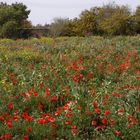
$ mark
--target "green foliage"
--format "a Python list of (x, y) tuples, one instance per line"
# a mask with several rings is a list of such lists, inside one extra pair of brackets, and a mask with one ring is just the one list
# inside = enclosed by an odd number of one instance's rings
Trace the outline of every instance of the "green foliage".
[[(60, 36), (84, 36), (101, 35), (105, 36), (122, 35), (132, 35), (139, 34), (140, 32), (140, 6), (137, 7), (136, 12), (132, 13), (129, 7), (124, 5), (120, 6), (114, 3), (110, 4), (104, 5), (101, 7), (93, 7), (89, 10), (83, 10), (79, 16), (79, 17), (70, 20), (65, 18), (55, 18), (53, 22), (49, 25), (38, 25), (33, 27), (36, 28), (41, 28), (43, 33), (40, 35), (45, 36), (57, 37)], [(0, 3), (0, 37), (11, 38), (23, 38), (21, 37), (27, 38), (31, 36), (36, 36), (34, 31), (34, 35), (32, 34), (30, 29), (32, 26), (31, 22), (28, 21), (28, 16), (30, 12), (24, 4), (20, 3), (15, 3), (10, 5), (5, 3)], [(43, 31), (43, 29), (47, 29), (50, 31)]]
[(75, 28), (75, 24), (73, 20), (67, 20), (65, 24), (65, 26), (63, 34), (65, 36), (75, 36), (76, 34), (74, 28)]
[(28, 24), (29, 26), (29, 21), (27, 21), (28, 16), (30, 12), (25, 5), (21, 3), (17, 3), (9, 5), (5, 3), (0, 3), (0, 37), (13, 38), (17, 38), (19, 37), (19, 33), (18, 29), (25, 28), (26, 28)]
[(63, 26), (58, 27), (54, 26), (53, 27), (54, 22), (51, 27), (52, 27), (51, 30), (55, 30), (56, 27), (64, 32), (58, 35), (75, 36), (79, 36), (98, 35), (133, 35), (139, 33), (140, 33), (140, 8), (139, 6), (134, 14), (133, 14), (129, 8), (128, 6), (120, 6), (113, 3), (114, 4), (108, 4), (101, 7), (94, 7), (89, 10), (86, 10), (81, 13), (79, 17), (72, 20), (68, 20), (63, 24), (59, 23)]
[[(7, 38), (13, 38), (16, 34), (17, 36), (17, 30), (16, 29), (18, 26), (16, 22), (14, 21), (9, 21), (5, 23), (2, 28), (0, 33), (2, 37)], [(13, 33), (14, 33), (14, 34), (13, 35)]]
[(134, 22), (133, 21), (133, 26), (135, 33), (138, 33), (139, 35), (140, 31), (140, 6), (138, 7), (137, 7), (136, 11), (132, 18)]
[(17, 40), (1, 39), (0, 42), (0, 139), (4, 140), (9, 139), (23, 140), (27, 139), (32, 140), (43, 140), (47, 139), (52, 140), (92, 140), (96, 138), (98, 140), (139, 140), (140, 138), (139, 130), (140, 126), (140, 46), (140, 36), (130, 37), (131, 36), (126, 37), (122, 36), (110, 38), (98, 37), (70, 37), (48, 38), (21, 40)]
[(79, 26), (81, 34), (82, 35), (90, 35), (98, 33), (97, 32), (97, 24), (96, 17), (95, 13), (91, 11), (86, 10), (82, 12), (80, 16), (80, 20), (79, 23), (80, 21), (80, 26)]
[(129, 34), (128, 29), (129, 31), (129, 17), (118, 14), (115, 14), (113, 15), (109, 18), (105, 19), (100, 25), (101, 28), (105, 34), (112, 35), (124, 35)]
[(120, 35), (129, 34), (129, 30), (130, 18), (131, 17), (129, 8), (125, 6), (112, 5), (110, 4), (108, 5), (106, 5), (101, 8), (96, 9), (97, 16), (97, 20), (99, 25), (99, 27), (103, 32), (104, 34), (113, 35)]

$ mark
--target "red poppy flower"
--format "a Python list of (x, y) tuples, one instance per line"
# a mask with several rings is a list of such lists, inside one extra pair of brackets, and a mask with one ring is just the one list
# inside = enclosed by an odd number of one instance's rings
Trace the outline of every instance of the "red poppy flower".
[(34, 91), (33, 94), (35, 96), (39, 95), (38, 94), (38, 92)]
[(70, 108), (68, 104), (65, 104), (63, 108), (65, 110)]
[(47, 97), (50, 95), (50, 91), (48, 87), (45, 87), (46, 98)]
[(42, 109), (43, 107), (43, 105), (39, 103), (38, 105), (38, 109)]
[(109, 99), (109, 95), (105, 95), (105, 98), (108, 99)]
[(9, 75), (10, 77), (14, 77), (16, 75), (14, 73), (10, 73)]
[(57, 101), (57, 96), (55, 95), (51, 97), (51, 101)]
[(10, 139), (11, 138), (11, 134), (5, 134), (4, 137), (6, 139)]
[(102, 121), (103, 125), (104, 124), (107, 122), (107, 118), (103, 118)]
[(107, 115), (111, 114), (110, 113), (110, 111), (109, 110), (105, 110), (104, 114)]
[(20, 120), (20, 116), (14, 115), (13, 114), (13, 119), (16, 120)]
[(93, 106), (96, 107), (98, 106), (97, 102), (93, 102)]
[(0, 116), (0, 121), (4, 121), (4, 117)]
[(12, 121), (10, 120), (6, 120), (7, 124), (8, 129), (9, 128), (12, 128)]
[(134, 116), (130, 115), (128, 117), (131, 122), (137, 123), (137, 120)]
[(131, 121), (130, 123), (129, 121), (128, 126), (131, 127), (132, 125)]
[(103, 127), (99, 125), (99, 126), (96, 127), (96, 129), (101, 129)]
[(121, 108), (119, 108), (118, 111), (118, 113), (123, 113), (125, 111)]
[(101, 109), (98, 108), (94, 109), (94, 112), (100, 114), (100, 110)]
[(116, 130), (115, 129), (114, 134), (119, 135), (121, 134), (121, 131), (120, 130)]
[(140, 76), (136, 76), (137, 79), (140, 79)]
[(120, 94), (116, 92), (112, 92), (112, 96), (113, 95), (117, 97), (120, 97)]
[(86, 115), (91, 115), (91, 112), (87, 110), (85, 111)]
[(46, 123), (46, 119), (44, 118), (39, 118), (38, 121), (38, 123), (42, 125)]
[(60, 113), (60, 111), (56, 111), (55, 114), (55, 116), (58, 116)]
[(11, 109), (13, 106), (13, 102), (9, 102), (8, 105), (8, 109)]
[(74, 114), (72, 113), (66, 113), (66, 116), (69, 117), (74, 117)]
[(96, 126), (97, 124), (97, 122), (96, 121), (92, 121), (91, 125), (92, 123), (92, 126)]
[(55, 120), (55, 118), (51, 117), (49, 117), (48, 120), (50, 122), (54, 122)]
[(51, 127), (56, 127), (56, 124), (52, 123), (54, 124), (51, 124)]
[(18, 113), (19, 111), (20, 110), (14, 109), (14, 113)]
[(72, 125), (71, 128), (72, 129), (76, 129), (76, 125)]
[(25, 119), (28, 121), (32, 121), (34, 119), (30, 116), (28, 115), (24, 117), (26, 118)]
[(65, 124), (70, 124), (72, 122), (69, 120), (65, 120)]
[(27, 127), (26, 130), (27, 132), (31, 132), (33, 130), (29, 127)]
[(28, 136), (26, 135), (24, 135), (23, 138), (23, 140), (29, 140)]
[(113, 125), (114, 124), (114, 120), (109, 120), (110, 125)]

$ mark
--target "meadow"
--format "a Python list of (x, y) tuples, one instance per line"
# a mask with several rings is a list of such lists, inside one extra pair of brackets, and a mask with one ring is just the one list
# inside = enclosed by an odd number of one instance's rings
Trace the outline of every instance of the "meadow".
[(109, 38), (105, 38), (96, 36), (98, 37), (70, 37), (46, 38), (23, 40), (0, 39), (0, 140), (66, 140), (140, 140), (140, 36), (127, 37), (121, 36)]

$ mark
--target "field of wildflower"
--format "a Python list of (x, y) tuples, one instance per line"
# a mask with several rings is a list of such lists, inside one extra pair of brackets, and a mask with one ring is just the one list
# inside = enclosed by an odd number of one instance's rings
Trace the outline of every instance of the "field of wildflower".
[(130, 37), (123, 37), (118, 37), (107, 38), (99, 37), (76, 37), (46, 38), (23, 40), (17, 40), (1, 39), (0, 42), (0, 140), (84, 140), (140, 140), (140, 36)]

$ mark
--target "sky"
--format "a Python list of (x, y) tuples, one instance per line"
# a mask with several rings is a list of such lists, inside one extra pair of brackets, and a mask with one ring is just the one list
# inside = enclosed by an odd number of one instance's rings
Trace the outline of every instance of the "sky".
[(21, 2), (25, 4), (31, 11), (30, 16), (29, 14), (29, 19), (34, 25), (41, 24), (48, 24), (52, 22), (55, 17), (59, 17), (73, 19), (71, 18), (78, 17), (82, 10), (89, 9), (92, 7), (97, 6), (101, 6), (106, 4), (111, 3), (114, 1), (116, 4), (123, 5), (127, 5), (134, 11), (139, 4), (140, 6), (140, 0), (68, 0), (70, 1), (66, 0), (0, 0), (0, 2), (6, 2), (10, 4), (16, 2)]

